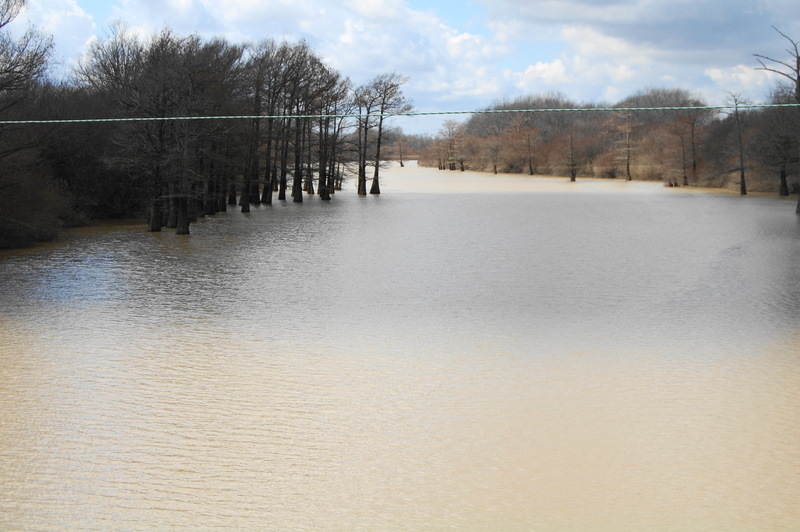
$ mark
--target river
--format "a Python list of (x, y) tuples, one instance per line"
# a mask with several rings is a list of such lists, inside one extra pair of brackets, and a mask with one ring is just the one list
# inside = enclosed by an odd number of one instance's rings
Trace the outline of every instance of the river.
[(308, 196), (303, 204), (287, 203), (219, 214), (192, 225), (190, 237), (146, 232), (140, 223), (107, 224), (68, 231), (58, 242), (0, 254), (0, 529), (233, 529), (718, 530), (796, 530), (800, 528), (800, 224), (793, 201), (664, 187), (650, 183), (443, 172), (410, 166), (386, 170), (381, 197), (358, 197), (350, 187), (328, 204)]

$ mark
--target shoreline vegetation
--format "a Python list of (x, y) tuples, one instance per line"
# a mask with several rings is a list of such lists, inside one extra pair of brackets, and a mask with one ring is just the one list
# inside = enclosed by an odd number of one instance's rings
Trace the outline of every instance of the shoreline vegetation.
[[(167, 27), (145, 39), (115, 22), (105, 39), (95, 41), (67, 79), (52, 79), (53, 38), (32, 27), (23, 37), (13, 37), (4, 27), (18, 15), (27, 0), (0, 0), (0, 121), (0, 205), (0, 249), (20, 247), (55, 238), (62, 229), (102, 220), (144, 218), (146, 230), (189, 234), (191, 222), (234, 207), (248, 213), (251, 206), (286, 200), (301, 203), (306, 194), (330, 201), (349, 179), (362, 196), (381, 194), (380, 173), (383, 161), (408, 159), (409, 154), (419, 154), (421, 165), (452, 171), (471, 170), (585, 178), (660, 180), (669, 185), (777, 192), (782, 196), (800, 192), (800, 107), (748, 109), (739, 95), (731, 94), (732, 108), (726, 115), (704, 107), (706, 103), (685, 89), (648, 88), (620, 101), (612, 107), (660, 109), (619, 112), (595, 112), (608, 105), (579, 104), (560, 94), (528, 95), (492, 106), (503, 113), (475, 113), (465, 122), (445, 121), (438, 135), (408, 135), (391, 125), (389, 117), (414, 110), (402, 89), (408, 78), (395, 72), (379, 74), (361, 86), (328, 65), (306, 42), (279, 42), (269, 37), (257, 43), (232, 43), (223, 38), (178, 35)], [(797, 56), (786, 62), (756, 55), (762, 69), (784, 75), (769, 97), (772, 104), (800, 103), (800, 72), (788, 69)], [(24, 121), (95, 120), (99, 118), (137, 121), (31, 124)], [(268, 117), (206, 120), (197, 117)]]
[[(500, 103), (472, 116), (464, 122), (446, 121), (434, 142), (419, 156), (421, 165), (448, 171), (472, 170), (496, 173), (505, 172), (533, 175), (558, 175), (574, 180), (585, 177), (663, 182), (666, 186), (734, 189), (744, 196), (749, 192), (773, 192), (783, 196), (800, 193), (800, 107), (738, 109), (743, 103), (736, 97), (730, 112), (710, 109), (705, 101), (685, 89), (648, 88), (612, 105), (580, 104), (559, 93), (526, 96)], [(793, 84), (783, 83), (774, 87), (770, 97), (770, 104), (783, 105), (797, 103)], [(625, 108), (639, 110), (596, 112), (604, 107)], [(547, 109), (552, 112), (512, 112), (521, 109), (533, 111)]]
[[(630, 180), (587, 175), (578, 175), (574, 183), (589, 182), (600, 185), (617, 183), (646, 184), (672, 189), (676, 192), (732, 195), (741, 196), (738, 186), (712, 186), (692, 185), (684, 186), (657, 179), (648, 179), (634, 177)], [(475, 173), (486, 177), (488, 183), (495, 176), (500, 179), (512, 177), (519, 180), (534, 179), (547, 180), (565, 185), (558, 190), (570, 190), (570, 184), (573, 183), (568, 175), (549, 174), (529, 174), (522, 172), (499, 171), (496, 175), (491, 169), (465, 169), (464, 174)], [(745, 195), (760, 198), (769, 198), (779, 200), (783, 202), (794, 202), (800, 199), (795, 191), (787, 195), (781, 195), (773, 190), (753, 188)], [(461, 171), (450, 171), (446, 169), (437, 172), (436, 166), (424, 166), (419, 162), (419, 168), (427, 168), (439, 175), (457, 178)]]

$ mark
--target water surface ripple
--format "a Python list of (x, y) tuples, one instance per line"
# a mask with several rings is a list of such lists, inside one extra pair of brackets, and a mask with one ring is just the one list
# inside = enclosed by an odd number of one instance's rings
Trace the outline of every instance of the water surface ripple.
[(388, 171), (382, 197), (361, 198), (346, 190), (328, 205), (315, 199), (211, 216), (192, 226), (192, 237), (145, 233), (137, 223), (75, 229), (57, 243), (0, 254), (0, 529), (150, 529), (154, 528), (620, 530), (797, 530), (800, 526), (800, 226), (791, 201), (664, 189), (654, 184), (462, 174), (406, 167)]

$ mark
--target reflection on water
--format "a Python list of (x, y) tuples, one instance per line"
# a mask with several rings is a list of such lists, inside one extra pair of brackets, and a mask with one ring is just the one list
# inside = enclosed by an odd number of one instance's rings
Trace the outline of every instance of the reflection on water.
[(800, 328), (800, 230), (792, 202), (675, 191), (640, 183), (553, 180), (438, 172), (409, 167), (388, 173), (381, 198), (342, 193), (332, 202), (262, 206), (248, 216), (233, 212), (200, 221), (190, 237), (144, 233), (138, 225), (82, 229), (58, 243), (0, 256), (0, 529), (208, 528), (471, 529), (797, 529), (800, 525)]

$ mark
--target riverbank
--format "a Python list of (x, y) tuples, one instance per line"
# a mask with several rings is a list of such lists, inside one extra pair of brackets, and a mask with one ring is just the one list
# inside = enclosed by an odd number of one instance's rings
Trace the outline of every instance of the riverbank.
[[(630, 181), (618, 178), (586, 177), (579, 177), (572, 183), (567, 176), (533, 175), (517, 173), (496, 173), (475, 171), (443, 170), (419, 165), (417, 161), (405, 161), (405, 167), (401, 169), (397, 163), (392, 163), (389, 173), (384, 173), (384, 183), (392, 184), (395, 175), (405, 177), (398, 183), (401, 190), (423, 192), (427, 190), (435, 190), (441, 192), (484, 192), (522, 190), (545, 192), (563, 192), (580, 190), (607, 191), (636, 191), (641, 192), (667, 189), (672, 192), (740, 195), (739, 189), (692, 186), (681, 186), (671, 187), (660, 181), (634, 179)], [(762, 198), (773, 198), (781, 201), (798, 202), (798, 195), (780, 196), (776, 192), (754, 191), (748, 192), (747, 196)]]

